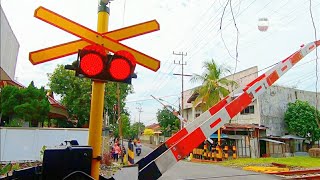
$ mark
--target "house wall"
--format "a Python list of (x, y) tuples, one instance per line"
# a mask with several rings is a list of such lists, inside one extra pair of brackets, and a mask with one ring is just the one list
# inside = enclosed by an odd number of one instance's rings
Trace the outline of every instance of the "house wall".
[(0, 33), (1, 35), (0, 42), (1, 40), (0, 53), (0, 66), (3, 71), (5, 71), (5, 73), (1, 72), (1, 78), (0, 80), (8, 80), (9, 79), (4, 79), (5, 75), (4, 74), (8, 75), (10, 79), (14, 79), (16, 66), (17, 59), (19, 48), (19, 43), (12, 30), (7, 19), (1, 6), (0, 5), (1, 13), (1, 29)]
[(192, 113), (193, 104), (192, 103), (188, 103), (187, 101), (191, 96), (194, 90), (195, 89), (190, 89), (188, 90), (183, 92), (184, 99), (183, 100), (184, 104), (183, 102), (183, 108), (184, 106), (182, 116), (188, 120), (188, 123), (192, 122), (195, 118), (195, 114)]
[[(261, 111), (261, 124), (268, 127), (267, 131), (267, 135), (280, 136), (285, 135), (286, 131), (286, 126), (284, 120), (284, 114), (287, 109), (289, 102), (294, 102), (298, 99), (304, 101), (308, 101), (314, 107), (316, 103), (315, 92), (304, 91), (291, 88), (288, 88), (274, 85), (269, 88), (264, 94), (259, 97), (258, 101)], [(320, 104), (318, 104), (318, 109), (320, 109)], [(318, 97), (320, 97), (320, 93), (318, 93)]]
[(240, 114), (240, 113), (233, 118), (231, 119), (230, 123), (248, 124), (259, 124), (260, 126), (260, 107), (258, 105), (258, 101), (255, 100), (254, 102), (249, 105), (250, 106), (254, 106), (254, 113), (250, 114), (243, 114), (245, 115)]
[(198, 117), (201, 113), (202, 115), (202, 111), (201, 107), (197, 106), (198, 107), (194, 107), (194, 111), (193, 113), (192, 108), (186, 109), (184, 111), (184, 115), (182, 116), (188, 120), (188, 123), (193, 122), (191, 121), (195, 121), (193, 120), (197, 118), (197, 115)]
[(0, 161), (29, 161), (40, 160), (40, 152), (43, 146), (51, 147), (54, 146), (58, 146), (66, 140), (77, 140), (80, 145), (88, 145), (88, 129), (82, 128), (34, 128), (6, 128), (0, 127), (0, 145), (1, 149), (0, 153)]
[[(238, 85), (238, 87), (243, 87), (245, 86), (258, 77), (258, 67), (256, 66), (249, 68), (242, 71), (236, 73), (236, 74), (224, 77), (230, 80), (234, 80)], [(232, 92), (232, 88), (230, 87), (228, 87), (229, 91)]]
[[(256, 66), (250, 68), (239, 72), (234, 75), (234, 78), (232, 75), (230, 76), (225, 77), (230, 80), (234, 79), (234, 81), (236, 81), (238, 85), (238, 87), (244, 87), (252, 81), (258, 77), (258, 67)], [(230, 123), (249, 124), (253, 123), (255, 124), (259, 124), (260, 120), (260, 112), (258, 104), (258, 101), (255, 101), (248, 106), (254, 106), (254, 113), (252, 114), (247, 114), (243, 115), (239, 113), (239, 114), (234, 117), (230, 122)], [(232, 90), (229, 86), (229, 90), (231, 91)], [(237, 96), (237, 94), (236, 94), (232, 96)]]

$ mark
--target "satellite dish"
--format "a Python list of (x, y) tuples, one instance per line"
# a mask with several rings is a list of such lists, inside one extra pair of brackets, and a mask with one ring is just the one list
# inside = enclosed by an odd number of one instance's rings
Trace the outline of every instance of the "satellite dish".
[(269, 26), (269, 22), (268, 18), (259, 18), (258, 21), (258, 29), (263, 32), (267, 31)]

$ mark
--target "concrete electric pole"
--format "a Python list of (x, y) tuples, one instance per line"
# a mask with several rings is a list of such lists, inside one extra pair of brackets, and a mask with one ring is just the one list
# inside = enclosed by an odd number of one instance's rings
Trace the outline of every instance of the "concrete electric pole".
[[(184, 65), (187, 65), (186, 61), (184, 64), (184, 56), (187, 56), (187, 53), (184, 54), (183, 52), (175, 53), (173, 50), (173, 54), (176, 55), (180, 55), (181, 57), (181, 63), (179, 60), (178, 62), (174, 61), (174, 64), (181, 65), (182, 69), (182, 70), (181, 74), (177, 74), (175, 73), (172, 75), (177, 75), (181, 76), (182, 84), (181, 98), (181, 102), (180, 115), (183, 116), (184, 100), (184, 93), (183, 95), (184, 87), (184, 76), (191, 76), (193, 75), (184, 74)], [(184, 125), (183, 124), (182, 122), (180, 125), (180, 129), (182, 129)]]
[(139, 106), (135, 108), (138, 110), (139, 114), (138, 127), (138, 140), (140, 137), (140, 130), (141, 132), (140, 127), (140, 116), (142, 111), (143, 113), (142, 109), (141, 105), (143, 105), (141, 103), (137, 103)]

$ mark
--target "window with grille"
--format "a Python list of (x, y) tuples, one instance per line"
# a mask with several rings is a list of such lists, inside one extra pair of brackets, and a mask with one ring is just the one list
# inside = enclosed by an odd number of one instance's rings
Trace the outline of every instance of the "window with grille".
[(253, 106), (249, 106), (242, 111), (241, 112), (240, 114), (244, 115), (249, 114), (254, 114), (254, 106), (252, 105)]

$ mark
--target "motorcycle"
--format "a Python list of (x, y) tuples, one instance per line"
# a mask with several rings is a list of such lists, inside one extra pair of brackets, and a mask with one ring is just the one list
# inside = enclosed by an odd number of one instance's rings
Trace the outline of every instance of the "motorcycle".
[(140, 156), (142, 150), (141, 147), (142, 147), (141, 144), (138, 144), (135, 149), (137, 157), (138, 156)]

